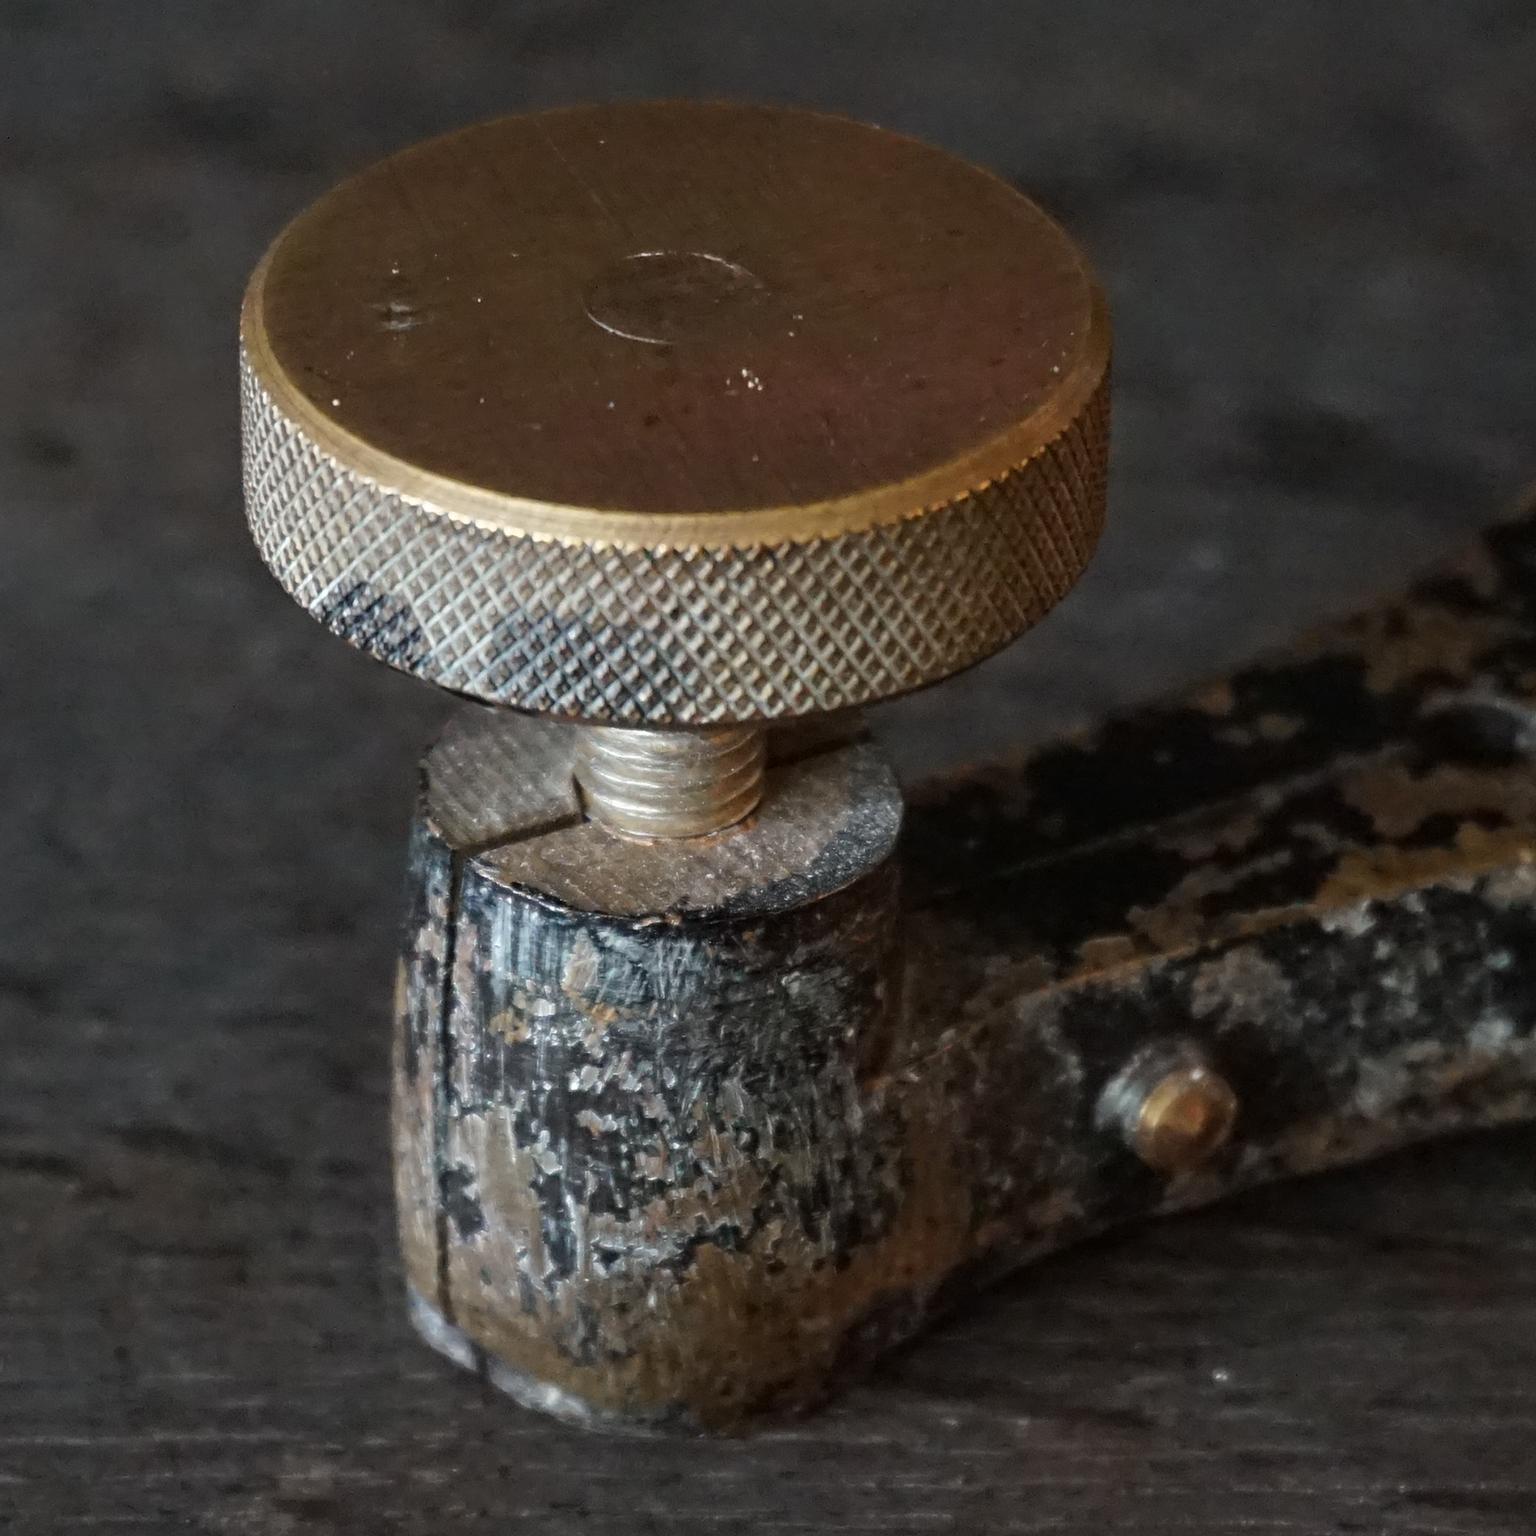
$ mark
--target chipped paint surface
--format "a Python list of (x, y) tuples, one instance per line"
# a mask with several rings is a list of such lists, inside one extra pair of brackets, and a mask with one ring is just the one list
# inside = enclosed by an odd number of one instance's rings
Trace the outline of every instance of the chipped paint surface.
[[(817, 836), (788, 899), (781, 853), (784, 836), (767, 814), (725, 854), (694, 905), (637, 917), (585, 911), (514, 879), (503, 847), (456, 848), (435, 813), (433, 768), (413, 844), (414, 910), (408, 932), (396, 1080), (397, 1182), (408, 1277), (433, 1340), (472, 1340), (502, 1380), (543, 1405), (577, 1402), (627, 1418), (729, 1423), (768, 1401), (797, 1396), (810, 1358), (827, 1371), (840, 1341), (823, 1320), (847, 1305), (806, 1299), (799, 1287), (856, 1294), (874, 1244), (911, 1205), (900, 1140), (876, 1150), (865, 1079), (875, 1066), (898, 988), (896, 838), (901, 812), (893, 780), (865, 765), (871, 749), (833, 740), (774, 769), (782, 800), (803, 799)], [(721, 1358), (743, 1347), (758, 1351), (755, 1371), (721, 1371)], [(463, 752), (454, 758), (455, 826), (463, 824)]]
[[(1518, 523), (1409, 595), (1206, 690), (920, 797), (905, 842), (906, 910), (899, 939), (888, 845), (866, 842), (828, 888), (760, 912), (740, 887), (714, 910), (620, 918), (572, 908), (505, 878), (505, 863), (452, 850), (427, 811), (417, 830), (397, 1074), (396, 1159), (407, 1272), (441, 1348), (466, 1351), (525, 1400), (587, 1421), (734, 1428), (767, 1411), (798, 1408), (978, 1282), (1118, 1221), (1199, 1204), (1252, 1184), (1333, 1166), (1447, 1130), (1536, 1115), (1536, 797), (1530, 708), (1536, 664), (1536, 532)], [(1217, 1067), (1241, 1100), (1234, 1138), (1201, 1171), (1167, 1179), (1141, 1164), (1094, 1108), (1129, 1059), (1156, 1042), (1184, 1042)]]

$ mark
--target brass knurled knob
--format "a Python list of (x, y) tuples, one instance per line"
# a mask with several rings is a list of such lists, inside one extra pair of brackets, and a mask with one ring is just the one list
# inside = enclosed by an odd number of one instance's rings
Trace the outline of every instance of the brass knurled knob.
[(931, 683), (992, 653), (1041, 618), (1082, 573), (1103, 522), (1110, 333), (1103, 299), (1077, 247), (1037, 207), (992, 175), (906, 137), (809, 111), (717, 104), (633, 103), (511, 117), (433, 140), (361, 172), (298, 217), (279, 237), (250, 281), (241, 324), (246, 503), (258, 547), (283, 587), (336, 633), (388, 663), (482, 700), (598, 725), (753, 725), (861, 705)]

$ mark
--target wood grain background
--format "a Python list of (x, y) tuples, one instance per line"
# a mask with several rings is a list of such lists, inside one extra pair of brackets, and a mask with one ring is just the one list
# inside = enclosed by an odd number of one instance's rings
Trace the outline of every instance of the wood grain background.
[(715, 0), (202, 1), (0, 2), (0, 981), (0, 1530), (251, 1533), (505, 1531), (566, 1533), (1536, 1531), (1536, 1133), (1470, 1139), (1099, 1243), (1028, 1274), (898, 1358), (822, 1418), (747, 1444), (592, 1440), (518, 1411), (418, 1347), (403, 1322), (385, 1173), (386, 1008), (413, 758), (442, 706), (429, 691), (347, 652), (292, 607), (261, 570), (244, 534), (236, 483), (234, 321), (243, 277), (282, 220), (345, 171), (418, 136), (496, 111), (602, 95), (741, 95), (827, 105), (925, 135), (1017, 177), (1086, 238), (1108, 280), (1119, 322), (1116, 484), (1103, 556), (1078, 593), (1035, 637), (961, 681), (887, 711), (881, 726), (908, 772), (928, 772), (1213, 670), (1399, 577), (1511, 503), (1536, 464), (1536, 19), (1527, 0), (1296, 0), (1283, 6), (1016, 0)]

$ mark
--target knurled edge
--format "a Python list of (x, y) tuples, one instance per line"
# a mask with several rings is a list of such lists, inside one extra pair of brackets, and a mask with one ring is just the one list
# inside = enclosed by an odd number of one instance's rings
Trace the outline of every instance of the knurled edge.
[(1108, 365), (1080, 411), (1028, 462), (957, 500), (899, 521), (830, 537), (728, 548), (600, 543), (488, 529), (390, 489), (339, 461), (281, 409), (241, 347), (246, 504), (257, 547), (282, 586), (336, 634), (391, 665), (487, 701), (566, 717), (623, 724), (703, 724), (786, 718), (858, 706), (932, 683), (989, 655), (1034, 623), (1065, 594), (1088, 561), (1102, 527), (1108, 428)]

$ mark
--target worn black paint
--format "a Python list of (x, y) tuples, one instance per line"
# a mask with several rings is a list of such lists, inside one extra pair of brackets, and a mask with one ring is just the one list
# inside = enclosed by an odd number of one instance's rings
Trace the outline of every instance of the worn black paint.
[[(443, 1261), (438, 1313), (520, 1394), (588, 1420), (733, 1426), (772, 1410), (799, 1406), (985, 1279), (1107, 1225), (1352, 1159), (1448, 1129), (1536, 1114), (1536, 835), (1528, 698), (1536, 691), (1535, 532), (1524, 523), (1498, 531), (1461, 566), (1226, 683), (919, 799), (905, 847), (908, 913), (899, 984), (890, 967), (889, 888), (873, 878), (795, 907), (630, 919), (576, 911), (461, 860), (439, 1100)], [(1130, 1058), (1160, 1040), (1198, 1051), (1230, 1080), (1242, 1105), (1235, 1139), (1205, 1167), (1172, 1180), (1142, 1165), (1098, 1106)], [(536, 1381), (558, 1385), (560, 1401), (540, 1400)]]

